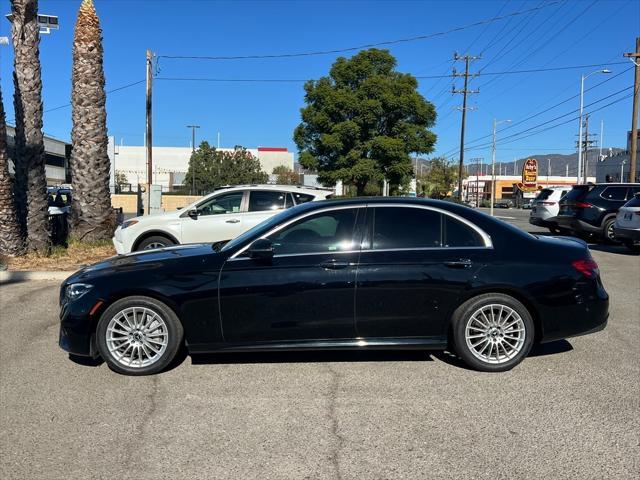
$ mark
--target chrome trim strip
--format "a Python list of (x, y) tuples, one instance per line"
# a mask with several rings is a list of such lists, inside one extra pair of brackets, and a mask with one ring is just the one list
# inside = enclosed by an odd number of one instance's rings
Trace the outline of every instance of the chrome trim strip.
[[(347, 254), (352, 254), (361, 252), (359, 250), (346, 250), (342, 251), (337, 251), (315, 252), (304, 253), (284, 254), (274, 255), (273, 258), (296, 257), (300, 256), (319, 255)], [(228, 261), (252, 260), (250, 257), (239, 257), (237, 258), (230, 258), (226, 261)], [(483, 247), (477, 247), (480, 248), (485, 248)]]

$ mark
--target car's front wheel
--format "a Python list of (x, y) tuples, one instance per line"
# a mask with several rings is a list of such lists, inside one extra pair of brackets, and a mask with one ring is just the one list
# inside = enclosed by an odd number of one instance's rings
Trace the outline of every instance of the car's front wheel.
[(454, 344), (456, 352), (466, 364), (477, 370), (488, 372), (498, 372), (510, 370), (524, 359), (528, 354), (532, 346), (534, 335), (534, 325), (531, 315), (523, 304), (511, 296), (497, 293), (489, 293), (472, 298), (460, 306), (455, 312), (453, 318), (453, 328)]
[(168, 366), (174, 358), (182, 345), (183, 333), (182, 325), (173, 310), (163, 303), (155, 299), (141, 296), (132, 296), (114, 302), (102, 315), (96, 330), (96, 341), (99, 352), (107, 364), (116, 372), (131, 375), (145, 375), (158, 373)]
[(159, 235), (155, 235), (142, 240), (139, 244), (136, 249), (137, 251), (144, 250), (148, 250), (167, 247), (175, 244), (172, 240), (164, 236)]

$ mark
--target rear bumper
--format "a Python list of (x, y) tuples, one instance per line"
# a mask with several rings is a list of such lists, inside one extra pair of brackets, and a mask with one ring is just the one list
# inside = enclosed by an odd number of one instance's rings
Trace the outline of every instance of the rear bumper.
[(614, 224), (614, 234), (615, 238), (621, 240), (640, 241), (640, 229), (631, 229), (616, 227)]
[(574, 217), (566, 216), (557, 216), (552, 218), (552, 220), (558, 227), (567, 229), (576, 232), (582, 232), (596, 234), (602, 234), (602, 228), (598, 226), (597, 227), (590, 224)]
[[(552, 227), (557, 226), (555, 222), (548, 219), (542, 219), (544, 218), (530, 216), (529, 219), (529, 223), (533, 225), (544, 227)], [(554, 217), (548, 217), (551, 218), (556, 218)]]

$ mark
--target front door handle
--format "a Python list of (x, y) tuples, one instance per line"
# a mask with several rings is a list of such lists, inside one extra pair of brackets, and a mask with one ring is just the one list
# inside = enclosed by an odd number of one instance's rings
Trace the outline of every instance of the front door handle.
[(332, 270), (343, 269), (348, 267), (353, 264), (348, 262), (328, 261), (320, 264), (320, 266), (326, 269), (334, 269)]
[(238, 219), (230, 219), (225, 221), (227, 222), (225, 223), (231, 223), (233, 224), (238, 223), (241, 221)]
[(444, 262), (445, 266), (449, 267), (450, 268), (468, 268), (472, 266), (473, 262), (469, 259), (457, 259), (459, 260), (447, 261)]

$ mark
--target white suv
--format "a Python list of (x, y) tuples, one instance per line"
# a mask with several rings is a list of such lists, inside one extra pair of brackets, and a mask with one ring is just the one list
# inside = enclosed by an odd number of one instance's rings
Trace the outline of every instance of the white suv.
[(619, 209), (613, 228), (614, 238), (622, 243), (634, 252), (640, 252), (640, 193), (636, 193), (635, 196)]
[(116, 230), (112, 240), (118, 255), (134, 251), (160, 248), (177, 244), (198, 243), (211, 243), (230, 240), (247, 230), (284, 209), (306, 202), (327, 199), (333, 194), (333, 190), (289, 185), (246, 185), (221, 188), (178, 211), (138, 217), (124, 221)]
[(551, 187), (542, 189), (533, 201), (530, 214), (529, 223), (548, 228), (553, 233), (558, 233), (559, 231), (556, 224), (552, 219), (558, 215), (559, 209), (559, 201), (567, 192), (571, 190), (571, 186), (564, 186), (560, 187)]

